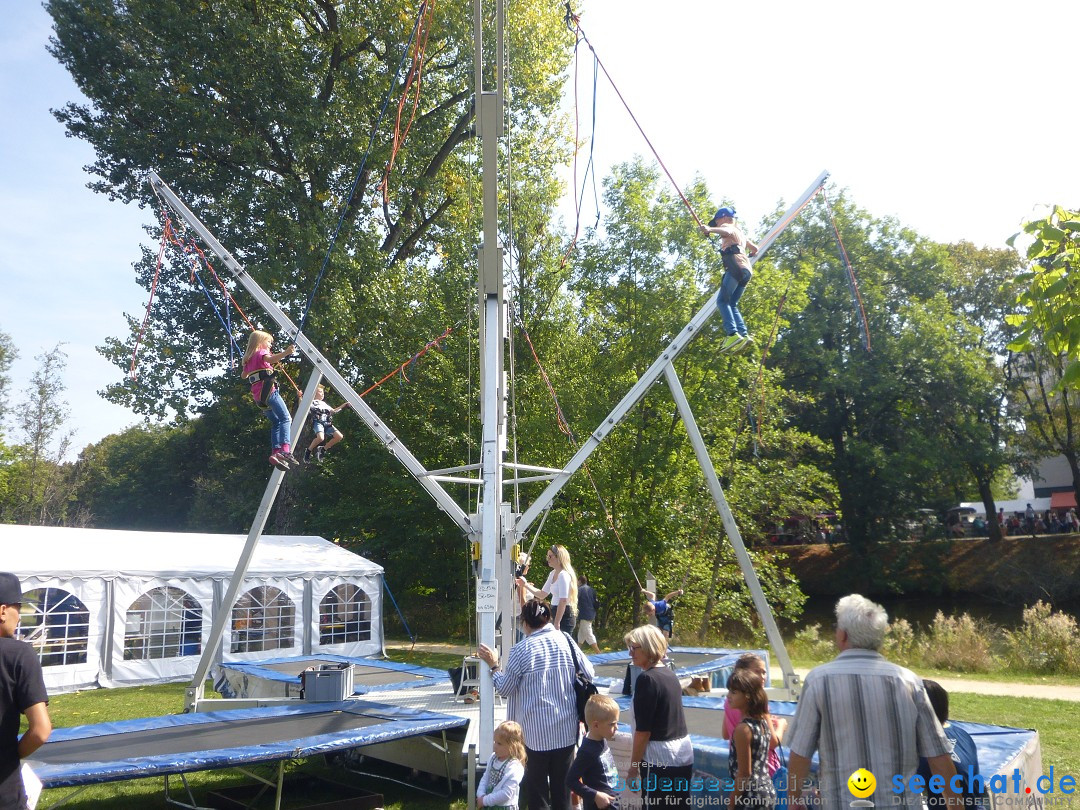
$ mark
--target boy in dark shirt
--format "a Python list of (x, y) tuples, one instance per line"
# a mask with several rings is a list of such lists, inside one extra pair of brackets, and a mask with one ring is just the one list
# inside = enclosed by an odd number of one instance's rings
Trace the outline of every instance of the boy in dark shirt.
[[(0, 571), (0, 808), (24, 808), (27, 801), (20, 768), (21, 762), (39, 748), (49, 737), (52, 727), (47, 708), (48, 698), (38, 657), (32, 646), (15, 638), (20, 618), (20, 609), (23, 599), (20, 580), (12, 573)], [(28, 718), (28, 729), (20, 738), (19, 731), (22, 714)]]
[(582, 798), (582, 810), (592, 810), (596, 808), (619, 808), (619, 800), (614, 787), (618, 781), (618, 773), (614, 758), (607, 744), (617, 733), (617, 724), (620, 712), (618, 705), (613, 699), (605, 695), (596, 694), (590, 697), (585, 708), (585, 716), (588, 732), (578, 749), (576, 757), (567, 775), (567, 788)]

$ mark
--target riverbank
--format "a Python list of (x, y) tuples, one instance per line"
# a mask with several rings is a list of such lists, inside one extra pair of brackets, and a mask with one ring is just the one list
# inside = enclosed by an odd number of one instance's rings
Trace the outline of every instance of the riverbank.
[(774, 547), (774, 553), (787, 558), (779, 563), (790, 570), (799, 580), (804, 592), (812, 596), (837, 596), (856, 591), (871, 597), (886, 594), (990, 595), (1013, 604), (1030, 604), (1039, 599), (1062, 603), (1080, 600), (1080, 534), (1006, 538), (997, 542), (983, 538), (879, 544), (872, 549), (872, 558), (859, 557), (848, 544), (820, 544)]

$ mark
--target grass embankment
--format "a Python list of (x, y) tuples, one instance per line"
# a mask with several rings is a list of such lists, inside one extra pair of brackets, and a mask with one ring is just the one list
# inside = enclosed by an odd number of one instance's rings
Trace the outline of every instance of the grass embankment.
[[(954, 693), (951, 697), (952, 715), (960, 720), (1038, 729), (1041, 737), (1044, 773), (1053, 765), (1057, 774), (1080, 774), (1080, 729), (1074, 721), (1080, 707), (1071, 702), (1014, 697), (999, 697)], [(53, 697), (50, 708), (55, 726), (61, 727), (177, 713), (183, 702), (185, 684), (167, 685), (81, 692)], [(383, 795), (387, 810), (461, 810), (467, 806), (462, 794), (447, 799), (428, 796), (417, 791), (382, 780), (367, 778), (326, 768), (320, 758), (288, 763), (287, 773), (323, 775), (338, 782)], [(64, 806), (78, 810), (139, 810), (168, 807), (162, 795), (163, 780), (159, 777), (92, 786)], [(196, 799), (203, 799), (208, 791), (251, 781), (235, 771), (198, 772), (187, 778)], [(442, 669), (460, 663), (458, 655), (402, 651), (390, 654), (392, 659)], [(286, 790), (285, 809), (309, 804), (318, 797), (306, 791), (290, 796)], [(64, 788), (45, 792), (42, 806), (51, 806), (76, 789)], [(951, 677), (956, 673), (926, 670), (918, 673), (927, 677)], [(811, 667), (821, 661), (803, 658), (796, 661), (797, 667)], [(1069, 678), (1069, 683), (1080, 683), (1080, 678)], [(1039, 679), (1054, 683), (1058, 679)]]
[(877, 544), (873, 550), (873, 562), (881, 572), (888, 572), (890, 580), (883, 591), (875, 590), (867, 561), (858, 557), (852, 547), (846, 544), (818, 544), (774, 547), (774, 551), (788, 557), (784, 565), (796, 575), (804, 592), (810, 594), (839, 596), (855, 591), (871, 596), (897, 592), (898, 584), (902, 593), (996, 594), (1009, 595), (1017, 603), (1031, 603), (1052, 594), (1054, 599), (1074, 598), (1080, 571), (1080, 534), (1010, 537), (998, 542), (982, 538)]

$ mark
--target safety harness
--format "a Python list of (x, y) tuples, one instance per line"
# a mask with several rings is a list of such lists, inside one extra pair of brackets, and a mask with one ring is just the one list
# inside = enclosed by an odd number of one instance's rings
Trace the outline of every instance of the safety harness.
[(259, 397), (255, 401), (256, 405), (261, 409), (266, 410), (269, 408), (268, 401), (270, 395), (276, 387), (274, 380), (275, 372), (271, 369), (262, 368), (245, 376), (248, 382), (252, 386), (260, 382), (263, 382)]

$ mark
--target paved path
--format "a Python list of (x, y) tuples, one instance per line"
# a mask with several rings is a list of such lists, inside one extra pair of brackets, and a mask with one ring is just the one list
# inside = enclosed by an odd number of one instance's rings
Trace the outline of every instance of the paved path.
[[(1020, 696), (1044, 699), (1054, 699), (1080, 702), (1080, 686), (1056, 685), (1049, 683), (1019, 683), (1015, 682), (970, 680), (961, 678), (937, 678), (938, 682), (949, 692), (1016, 697)], [(386, 643), (386, 649), (407, 650), (411, 647), (418, 651), (465, 655), (470, 654), (473, 650), (463, 644), (439, 643), (417, 643), (414, 648), (409, 642), (394, 641)], [(795, 669), (799, 676), (804, 679), (808, 669)]]
[[(950, 693), (968, 693), (999, 696), (1065, 700), (1080, 702), (1080, 686), (1058, 685), (1047, 683), (1030, 683), (972, 680), (960, 678), (938, 677), (934, 679)], [(796, 672), (804, 679), (808, 670), (796, 668)]]

